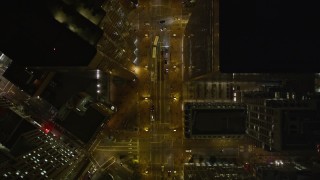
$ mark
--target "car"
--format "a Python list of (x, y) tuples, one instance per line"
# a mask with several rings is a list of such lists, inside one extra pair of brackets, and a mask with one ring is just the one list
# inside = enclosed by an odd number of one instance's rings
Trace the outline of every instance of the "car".
[(168, 64), (168, 63), (167, 59), (164, 59), (164, 64)]
[(165, 70), (166, 75), (167, 73), (168, 75), (169, 70), (167, 67)]
[(171, 177), (171, 170), (169, 170), (168, 173), (168, 177)]
[(155, 107), (153, 103), (150, 108), (150, 112), (151, 110), (153, 112), (155, 109)]
[(156, 120), (154, 118), (154, 116), (151, 112), (150, 119), (152, 121)]
[(161, 26), (160, 31), (164, 31), (168, 28), (165, 27), (162, 27)]

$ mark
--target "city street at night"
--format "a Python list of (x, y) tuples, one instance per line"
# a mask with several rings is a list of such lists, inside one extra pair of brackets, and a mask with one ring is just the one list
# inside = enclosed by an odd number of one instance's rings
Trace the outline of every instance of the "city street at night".
[(40, 179), (119, 180), (208, 180), (243, 179), (247, 180), (320, 179), (320, 77), (319, 66), (315, 64), (319, 59), (319, 28), (315, 26), (320, 14), (314, 2), (266, 0), (251, 1), (191, 0), (64, 0), (47, 1), (31, 0), (27, 1), (12, 0), (2, 3), (0, 37), (0, 179)]

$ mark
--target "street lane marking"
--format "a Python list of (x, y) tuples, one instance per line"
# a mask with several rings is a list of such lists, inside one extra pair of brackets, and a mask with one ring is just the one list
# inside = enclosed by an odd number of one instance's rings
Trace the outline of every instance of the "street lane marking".
[(117, 151), (136, 151), (137, 153), (138, 149), (95, 149), (99, 151), (104, 151), (108, 152), (108, 151), (112, 152)]
[(135, 148), (135, 146), (131, 146), (127, 145), (128, 146), (100, 146), (97, 148), (111, 148), (124, 147), (130, 147)]

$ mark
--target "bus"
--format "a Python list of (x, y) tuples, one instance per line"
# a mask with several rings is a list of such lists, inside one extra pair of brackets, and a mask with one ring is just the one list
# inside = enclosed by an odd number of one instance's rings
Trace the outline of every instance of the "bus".
[(157, 46), (159, 38), (159, 36), (155, 36), (154, 43), (153, 41), (153, 46)]
[(152, 58), (154, 58), (155, 60), (156, 56), (156, 47), (153, 47), (152, 54)]

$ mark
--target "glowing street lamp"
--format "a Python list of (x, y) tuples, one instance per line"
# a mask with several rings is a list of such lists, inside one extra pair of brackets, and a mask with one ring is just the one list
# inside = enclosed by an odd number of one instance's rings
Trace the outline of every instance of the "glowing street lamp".
[(96, 75), (98, 80), (99, 78), (100, 80), (100, 70), (97, 70)]

